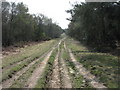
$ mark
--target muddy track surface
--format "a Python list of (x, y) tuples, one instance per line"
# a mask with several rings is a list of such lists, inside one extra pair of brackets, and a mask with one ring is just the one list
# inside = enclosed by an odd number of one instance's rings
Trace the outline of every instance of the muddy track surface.
[(60, 62), (61, 67), (60, 70), (62, 78), (62, 88), (72, 88), (72, 84), (71, 83), (69, 74), (68, 69), (66, 66), (65, 62), (62, 57), (63, 52), (63, 48), (61, 51)]
[(62, 39), (58, 46), (58, 52), (55, 58), (53, 66), (53, 71), (51, 80), (49, 82), (50, 85), (49, 88), (72, 88), (72, 86), (68, 72), (68, 70), (65, 64), (65, 62), (62, 57), (63, 48), (62, 50), (60, 50), (60, 46), (63, 41), (64, 43), (64, 39)]
[(12, 76), (13, 77), (3, 82), (2, 85), (3, 88), (8, 88), (12, 85), (15, 80), (16, 80), (24, 73), (33, 65), (42, 58), (46, 55), (47, 54), (44, 55), (30, 63), (28, 66), (19, 71), (14, 75)]
[(58, 66), (59, 63), (58, 62), (59, 58), (58, 60), (60, 52), (59, 47), (62, 41), (62, 39), (59, 43), (57, 49), (58, 47), (58, 52), (55, 58), (53, 66), (53, 71), (51, 79), (49, 82), (50, 86), (49, 84), (49, 88), (60, 88), (61, 86), (60, 79), (60, 75), (59, 71), (60, 73), (59, 64)]
[[(14, 82), (16, 80), (23, 74), (33, 65), (38, 61), (44, 57), (49, 53), (47, 52), (49, 52), (51, 51), (49, 50), (40, 57), (32, 62), (26, 67), (22, 69), (12, 76), (13, 77), (2, 82), (2, 87), (5, 88), (9, 88)], [(20, 63), (20, 62), (19, 61), (19, 63)]]
[[(0, 84), (2, 84), (2, 88), (8, 88), (13, 85), (13, 83), (17, 80), (19, 80), (19, 77), (24, 75), (23, 74), (25, 73), (36, 63), (40, 60), (41, 60), (40, 63), (37, 64), (33, 70), (32, 75), (29, 77), (28, 78), (26, 82), (23, 86), (25, 88), (35, 88), (35, 87), (38, 83), (39, 79), (42, 78), (43, 72), (44, 74), (45, 69), (48, 64), (48, 60), (50, 60), (50, 56), (53, 54), (54, 50), (58, 49), (58, 52), (53, 55), (56, 55), (52, 65), (52, 69), (48, 78), (49, 78), (47, 83), (44, 84), (48, 85), (48, 88), (73, 88), (74, 86), (74, 82), (72, 80), (73, 77), (70, 74), (69, 69), (68, 71), (67, 61), (63, 60), (65, 59), (64, 52), (66, 51), (67, 54), (71, 61), (74, 65), (75, 69), (76, 69), (78, 74), (82, 76), (84, 79), (84, 80), (88, 81), (89, 85), (96, 89), (103, 88), (108, 88), (101, 83), (100, 83), (98, 79), (93, 75), (87, 69), (83, 67), (83, 65), (76, 60), (75, 57), (72, 52), (71, 49), (68, 48), (65, 43), (65, 37), (58, 42), (53, 45), (52, 48), (51, 48), (41, 55), (39, 56), (41, 57), (37, 58), (31, 62), (25, 67), (15, 73), (11, 78), (6, 80), (1, 83)], [(14, 67), (17, 63), (18, 65), (20, 64), (24, 61), (29, 60), (29, 58), (26, 58), (25, 60), (18, 62), (14, 65), (14, 64), (3, 69), (9, 69), (10, 67)]]
[[(34, 88), (37, 83), (38, 79), (39, 81), (40, 76), (42, 76), (42, 72), (43, 73), (49, 59), (52, 53), (57, 46), (55, 45), (52, 49), (46, 56), (44, 59), (33, 72), (32, 76), (30, 77), (25, 85), (25, 88)], [(60, 42), (57, 44), (59, 45), (61, 41), (60, 39)]]
[(81, 75), (88, 81), (89, 81), (90, 85), (94, 88), (108, 88), (105, 86), (101, 83), (100, 83), (96, 77), (89, 72), (91, 71), (87, 71), (83, 66), (83, 65), (78, 62), (77, 61), (72, 53), (73, 52), (69, 49), (68, 49), (70, 57), (72, 61), (75, 65), (75, 66)]
[(60, 88), (61, 87), (60, 80), (59, 74), (60, 76), (59, 71), (60, 71), (59, 68), (58, 62), (59, 52), (58, 52), (55, 58), (53, 67), (52, 80), (50, 82), (50, 86), (48, 87), (53, 88)]
[[(39, 78), (42, 74), (47, 63), (49, 59), (49, 58), (51, 55), (53, 51), (52, 49), (44, 59), (34, 71), (32, 75), (28, 80), (25, 86), (26, 89), (26, 87), (29, 88), (34, 88), (37, 83), (37, 82)], [(54, 49), (54, 48), (53, 47), (53, 49)]]

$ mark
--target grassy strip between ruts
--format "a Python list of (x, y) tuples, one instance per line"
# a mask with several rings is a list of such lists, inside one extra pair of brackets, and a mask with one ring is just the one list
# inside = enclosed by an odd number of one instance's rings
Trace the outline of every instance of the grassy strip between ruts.
[(54, 40), (46, 41), (46, 42), (31, 46), (24, 48), (23, 51), (17, 54), (8, 56), (2, 59), (2, 68), (6, 68), (4, 67), (14, 64), (23, 60), (29, 57), (35, 56), (34, 55), (34, 54), (39, 53), (39, 55), (45, 52), (50, 48), (57, 42), (58, 42), (58, 39), (56, 39)]
[(38, 61), (31, 67), (21, 76), (14, 82), (10, 88), (22, 88), (26, 85), (25, 84), (30, 76), (31, 76), (36, 67), (37, 67), (44, 58), (45, 57), (42, 58)]
[(63, 58), (65, 61), (68, 68), (69, 74), (70, 75), (73, 87), (74, 88), (92, 88), (88, 83), (86, 80), (84, 80), (83, 76), (80, 75), (76, 69), (74, 63), (70, 61), (70, 58), (68, 53), (65, 49), (63, 52)]
[[(31, 58), (29, 60), (25, 61), (18, 65), (16, 64), (14, 67), (8, 69), (3, 71), (2, 75), (3, 77), (2, 77), (2, 81), (3, 81), (12, 77), (13, 74), (14, 75), (18, 71), (27, 66), (27, 65), (36, 59), (39, 58), (40, 56), (42, 56), (43, 53), (42, 54), (38, 54), (41, 53), (41, 50), (39, 52), (34, 53), (33, 55), (31, 55)], [(33, 52), (35, 52), (34, 50)], [(45, 52), (43, 51), (43, 52)], [(38, 49), (39, 50), (39, 49)], [(48, 50), (48, 49), (47, 50)], [(46, 51), (46, 50), (45, 50)]]
[(36, 86), (34, 87), (37, 88), (48, 88), (50, 86), (48, 84), (50, 76), (51, 76), (53, 68), (53, 64), (56, 56), (57, 50), (58, 52), (57, 47), (53, 52), (49, 59), (47, 64), (45, 68), (45, 70), (42, 75), (42, 77), (41, 75), (38, 81)]
[(100, 82), (105, 83), (103, 84), (109, 88), (118, 88), (118, 75), (119, 77), (118, 72), (118, 58), (115, 56), (111, 55), (107, 53), (101, 53), (90, 51), (85, 47), (81, 45), (81, 44), (74, 40), (69, 39), (65, 40), (67, 41), (67, 45), (70, 49), (71, 48), (72, 51), (78, 61), (84, 65), (84, 67), (90, 71), (91, 71), (91, 73), (95, 75), (100, 81)]
[(63, 68), (61, 64), (61, 60), (63, 52), (62, 51), (63, 47), (64, 49), (63, 43), (64, 45), (64, 41), (62, 41), (59, 47), (59, 54), (58, 61), (58, 65), (60, 69), (59, 72), (59, 76), (61, 87), (61, 88), (65, 88), (62, 86), (64, 86), (63, 75), (62, 71), (63, 71), (62, 67)]

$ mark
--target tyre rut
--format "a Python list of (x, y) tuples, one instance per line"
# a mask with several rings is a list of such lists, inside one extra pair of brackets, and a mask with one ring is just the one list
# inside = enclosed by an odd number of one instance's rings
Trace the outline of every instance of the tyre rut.
[(63, 52), (63, 48), (61, 51), (60, 64), (61, 62), (61, 67), (60, 71), (61, 69), (62, 81), (63, 85), (62, 88), (72, 88), (72, 85), (70, 79), (69, 73), (67, 68), (65, 62), (62, 57)]
[(63, 39), (59, 42), (58, 47), (58, 52), (55, 58), (53, 66), (53, 74), (52, 72), (51, 80), (49, 82), (50, 86), (49, 84), (49, 88), (60, 88), (61, 87), (60, 78), (60, 72), (59, 74), (60, 70), (58, 61), (59, 59), (58, 60), (60, 52), (59, 47), (60, 45), (63, 40)]
[[(52, 49), (47, 55), (44, 59), (39, 65), (33, 72), (32, 76), (30, 77), (25, 85), (25, 88), (34, 88), (37, 83), (37, 82), (44, 71), (44, 70), (51, 55), (54, 50), (57, 46), (55, 45)], [(58, 44), (62, 41), (60, 40), (61, 41), (57, 44), (60, 45)]]
[(40, 57), (32, 62), (26, 67), (22, 69), (12, 76), (13, 77), (2, 82), (2, 87), (4, 88), (8, 88), (12, 85), (15, 80), (17, 80), (21, 75), (22, 77), (22, 73), (23, 74), (34, 64), (41, 59), (47, 55), (50, 50), (48, 50), (47, 53), (45, 53)]

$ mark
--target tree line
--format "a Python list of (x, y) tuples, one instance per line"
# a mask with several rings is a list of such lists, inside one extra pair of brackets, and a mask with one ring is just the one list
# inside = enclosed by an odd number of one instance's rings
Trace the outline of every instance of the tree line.
[(6, 2), (2, 2), (2, 44), (4, 47), (12, 45), (19, 42), (37, 41), (50, 40), (48, 39), (58, 38), (61, 34), (63, 32), (62, 28), (55, 23), (53, 23), (52, 19), (51, 19), (46, 16), (42, 14), (36, 14), (38, 15), (28, 13), (28, 7), (26, 5), (21, 2), (22, 3), (17, 3), (17, 4), (13, 2), (12, 3)]
[(84, 2), (86, 3), (81, 3), (73, 5), (73, 9), (67, 10), (68, 11), (66, 12), (71, 14), (71, 18), (67, 18), (72, 22), (70, 22), (68, 30), (68, 34), (72, 37), (91, 47), (95, 47), (93, 48), (99, 51), (107, 49), (106, 50), (106, 51), (110, 49), (115, 49), (119, 44), (120, 46), (120, 2)]

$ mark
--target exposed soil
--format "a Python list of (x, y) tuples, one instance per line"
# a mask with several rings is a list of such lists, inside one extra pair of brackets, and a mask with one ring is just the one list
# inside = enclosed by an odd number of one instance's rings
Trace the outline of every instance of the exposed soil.
[(59, 56), (60, 52), (59, 47), (62, 41), (61, 39), (58, 45), (58, 52), (55, 58), (53, 66), (53, 72), (51, 78), (51, 80), (49, 82), (50, 86), (49, 84), (49, 88), (60, 88), (61, 87), (60, 78), (60, 72), (59, 74), (60, 70), (59, 65), (58, 66), (59, 62), (58, 64)]
[(53, 68), (54, 66), (53, 70), (52, 77), (49, 84), (50, 84), (50, 88), (72, 88), (72, 86), (68, 72), (68, 70), (65, 64), (65, 62), (62, 57), (63, 48), (62, 51), (62, 53), (59, 47), (61, 43), (64, 39), (62, 40), (61, 41), (58, 46), (58, 52), (55, 58)]
[[(42, 74), (47, 63), (49, 59), (49, 58), (51, 55), (53, 51), (52, 49), (45, 58), (34, 71), (32, 75), (28, 80), (25, 86), (25, 87), (30, 88), (34, 88), (38, 80)], [(54, 48), (53, 47), (53, 49), (54, 49)]]
[[(57, 53), (53, 64), (53, 68), (52, 72), (49, 77), (49, 79), (47, 83), (48, 84), (48, 88), (73, 88), (73, 82), (70, 80), (72, 80), (70, 75), (69, 74), (68, 67), (66, 66), (66, 62), (63, 58), (63, 54), (64, 50), (68, 51), (70, 57), (71, 62), (73, 62), (77, 71), (79, 72), (76, 73), (75, 71), (75, 73), (83, 76), (84, 80), (88, 82), (92, 87), (97, 89), (102, 88), (108, 88), (105, 86), (100, 82), (99, 81), (96, 77), (97, 76), (95, 76), (90, 73), (91, 72), (85, 69), (87, 68), (84, 68), (82, 64), (77, 61), (74, 56), (70, 49), (68, 48), (67, 47), (64, 40), (66, 38), (62, 39), (57, 44), (53, 45), (53, 48), (51, 48), (45, 53), (38, 58), (33, 61), (32, 62), (28, 64), (29, 65), (25, 67), (18, 71), (13, 75), (12, 74), (11, 78), (6, 80), (2, 82), (2, 87), (5, 88), (9, 88), (14, 82), (15, 81), (21, 76), (31, 67), (37, 62), (43, 58), (45, 58), (39, 63), (38, 64), (32, 73), (32, 74), (28, 79), (24, 86), (24, 88), (34, 88), (37, 84), (38, 80), (41, 78), (43, 73), (44, 73), (46, 65), (48, 64), (48, 61), (50, 57), (55, 49), (56, 48), (58, 48), (58, 52)], [(15, 66), (16, 64), (18, 65), (25, 61), (30, 59), (32, 57), (29, 57), (21, 61), (17, 62), (12, 65), (8, 66), (4, 68), (3, 67), (3, 71), (10, 68)], [(63, 44), (64, 48), (61, 46), (59, 45)]]
[[(13, 77), (3, 82), (2, 85), (3, 88), (8, 88), (12, 85), (15, 80), (16, 80), (24, 73), (34, 64), (42, 58), (46, 56), (48, 52), (46, 53), (39, 58), (30, 63), (28, 66), (19, 71), (15, 74), (12, 76)], [(18, 63), (20, 63), (19, 61)], [(11, 66), (10, 65), (10, 67), (11, 67)]]
[(53, 67), (52, 80), (50, 82), (50, 88), (60, 88), (61, 87), (60, 80), (60, 75), (59, 77), (60, 73), (59, 75), (59, 69), (58, 60), (59, 52), (58, 52), (55, 58), (54, 64)]
[(68, 71), (68, 67), (67, 69), (65, 62), (62, 57), (63, 50), (62, 48), (60, 60), (61, 66), (60, 71), (61, 69), (62, 82), (62, 88), (72, 88), (72, 83), (71, 85), (70, 77), (68, 73), (70, 73)]

